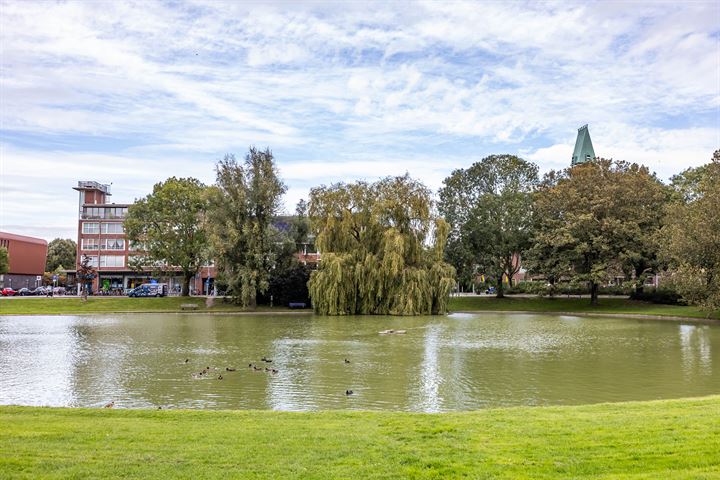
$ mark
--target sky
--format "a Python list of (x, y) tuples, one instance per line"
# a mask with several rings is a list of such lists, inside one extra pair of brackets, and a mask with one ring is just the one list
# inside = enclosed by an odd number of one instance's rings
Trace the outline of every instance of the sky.
[(569, 166), (578, 127), (588, 123), (596, 155), (645, 164), (664, 180), (688, 167), (706, 164), (720, 145), (720, 2), (426, 2), (306, 1), (261, 2), (209, 1), (0, 1), (0, 230), (50, 239), (77, 237), (78, 195), (72, 188), (80, 179), (112, 184), (112, 202), (129, 203), (150, 193), (154, 184), (170, 177), (196, 177), (208, 184), (214, 182), (216, 162), (230, 152), (241, 159), (251, 145), (272, 150), (288, 190), (284, 200), (288, 212), (314, 186), (409, 173), (435, 191), (452, 170), (466, 167), (490, 154), (513, 153), (538, 164), (542, 172)]

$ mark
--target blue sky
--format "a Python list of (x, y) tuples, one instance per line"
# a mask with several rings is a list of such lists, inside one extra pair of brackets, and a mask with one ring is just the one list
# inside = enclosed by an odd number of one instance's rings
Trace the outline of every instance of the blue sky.
[(155, 183), (171, 176), (193, 176), (211, 184), (215, 162), (229, 152), (241, 157), (250, 145), (272, 148), (289, 191), (285, 199), (288, 210), (315, 185), (409, 173), (436, 190), (449, 173), (493, 153), (515, 153), (539, 164), (542, 171), (569, 166), (577, 128), (588, 122), (597, 155), (644, 163), (664, 179), (690, 166), (705, 164), (720, 145), (720, 6), (715, 2), (231, 2), (209, 1), (167, 2), (0, 2), (0, 230), (46, 238), (76, 237), (77, 197), (72, 188), (79, 179), (113, 183), (113, 201), (121, 203), (146, 195)]

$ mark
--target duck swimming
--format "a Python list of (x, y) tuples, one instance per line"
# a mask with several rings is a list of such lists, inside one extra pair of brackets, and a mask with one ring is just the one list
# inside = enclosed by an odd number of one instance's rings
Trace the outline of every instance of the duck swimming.
[(354, 391), (353, 393), (353, 390), (346, 390), (345, 394), (348, 396), (351, 395), (353, 395)]
[(228, 372), (232, 372), (236, 371), (236, 368), (225, 367), (227, 368), (225, 370)]
[(106, 408), (113, 408), (115, 404), (115, 403), (116, 402), (112, 401), (108, 403), (103, 407)]

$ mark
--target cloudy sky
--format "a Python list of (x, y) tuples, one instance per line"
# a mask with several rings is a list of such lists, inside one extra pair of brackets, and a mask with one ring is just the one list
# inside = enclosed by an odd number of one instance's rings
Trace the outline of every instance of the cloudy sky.
[(214, 179), (214, 163), (228, 152), (242, 157), (249, 145), (272, 148), (289, 191), (285, 199), (288, 210), (315, 185), (409, 172), (436, 190), (449, 172), (494, 153), (512, 153), (537, 162), (543, 171), (568, 166), (578, 126), (588, 123), (597, 155), (644, 163), (664, 179), (687, 167), (706, 163), (720, 144), (720, 5), (716, 2), (377, 2), (91, 1), (0, 1), (0, 230), (46, 238), (76, 237), (77, 193), (71, 189), (79, 179), (112, 183), (113, 201), (123, 203), (148, 194), (153, 184), (170, 176), (194, 176), (210, 184)]

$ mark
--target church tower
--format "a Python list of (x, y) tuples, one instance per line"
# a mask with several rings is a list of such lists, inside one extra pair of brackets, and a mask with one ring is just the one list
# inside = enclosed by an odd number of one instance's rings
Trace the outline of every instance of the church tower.
[(587, 124), (578, 129), (578, 133), (572, 158), (571, 166), (573, 166), (587, 162), (595, 158), (596, 156), (594, 151)]

